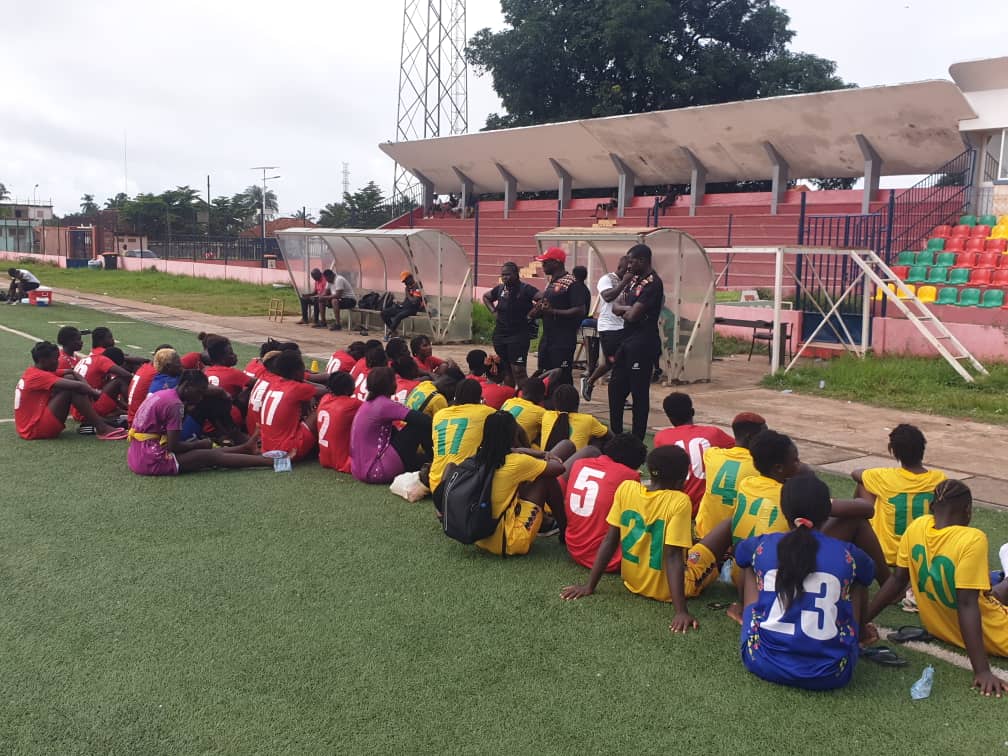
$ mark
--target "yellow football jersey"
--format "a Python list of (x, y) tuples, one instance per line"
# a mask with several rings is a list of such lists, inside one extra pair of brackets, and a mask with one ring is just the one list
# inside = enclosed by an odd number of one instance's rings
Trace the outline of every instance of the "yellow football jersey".
[(724, 448), (710, 447), (704, 451), (703, 458), (705, 474), (705, 492), (699, 506), (695, 523), (695, 530), (698, 538), (704, 538), (719, 522), (733, 517), (739, 484), (744, 480), (759, 474), (753, 465), (750, 451), (743, 447)]
[(978, 601), (986, 651), (995, 656), (1008, 656), (1008, 609), (989, 593), (988, 539), (982, 530), (966, 526), (934, 527), (934, 516), (925, 514), (909, 524), (900, 542), (895, 565), (909, 569), (911, 586), (919, 609), (921, 622), (931, 634), (954, 645), (965, 647), (959, 624), (956, 592), (959, 588), (980, 590)]
[(901, 537), (910, 523), (917, 518), (929, 513), (935, 487), (947, 477), (942, 471), (933, 470), (918, 474), (901, 468), (875, 468), (862, 471), (862, 481), (865, 488), (875, 496), (875, 510), (870, 522), (880, 542), (887, 564), (894, 565)]
[[(593, 416), (585, 413), (573, 412), (569, 414), (570, 433), (569, 437), (577, 451), (588, 445), (593, 438), (598, 438), (606, 435), (608, 428)], [(552, 410), (546, 410), (543, 415), (541, 425), (541, 440), (543, 445), (547, 441), (560, 413)]]
[(542, 509), (519, 499), (517, 495), (518, 488), (523, 483), (533, 481), (541, 475), (547, 466), (546, 460), (519, 453), (510, 453), (505, 458), (504, 464), (495, 472), (491, 490), (491, 507), (493, 516), (501, 518), (493, 535), (475, 542), (478, 547), (495, 554), (501, 554), (505, 538), (508, 555), (524, 554), (528, 552), (541, 524)]
[[(418, 384), (409, 394), (406, 398), (405, 405), (412, 410), (419, 410), (423, 406), (423, 413), (433, 418), (437, 412), (448, 407), (447, 399), (437, 391), (435, 384), (428, 379)], [(427, 397), (434, 396), (427, 403)]]
[(609, 525), (620, 528), (622, 557), (621, 572), (624, 584), (631, 592), (661, 601), (670, 601), (671, 597), (664, 565), (664, 547), (668, 545), (688, 550), (692, 545), (691, 526), (692, 502), (684, 492), (665, 489), (651, 492), (643, 483), (625, 480), (617, 489), (606, 521)]
[(434, 455), (430, 470), (430, 486), (432, 490), (440, 484), (445, 468), (449, 463), (458, 464), (474, 455), (482, 442), (485, 418), (496, 411), (487, 405), (463, 404), (448, 407), (437, 412), (433, 419), (432, 435), (434, 451)]
[(530, 444), (537, 445), (539, 441), (543, 415), (545, 411), (543, 407), (523, 398), (517, 397), (506, 400), (500, 409), (513, 415), (519, 425), (527, 435)]
[(774, 532), (788, 532), (789, 528), (786, 520), (780, 510), (780, 501), (782, 486), (781, 482), (759, 475), (744, 479), (738, 486), (732, 522), (732, 539), (734, 544), (753, 536)]

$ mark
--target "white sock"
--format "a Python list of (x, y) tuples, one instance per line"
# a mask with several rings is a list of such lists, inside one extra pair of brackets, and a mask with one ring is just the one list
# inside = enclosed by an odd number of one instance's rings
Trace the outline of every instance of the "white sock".
[(1000, 548), (998, 552), (1002, 570), (1008, 577), (1008, 543), (1004, 543)]

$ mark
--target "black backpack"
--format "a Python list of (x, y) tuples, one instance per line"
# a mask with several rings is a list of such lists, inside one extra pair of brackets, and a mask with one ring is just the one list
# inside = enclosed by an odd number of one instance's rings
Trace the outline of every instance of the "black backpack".
[(443, 530), (447, 536), (465, 544), (471, 544), (478, 540), (491, 536), (496, 530), (500, 518), (492, 516), (491, 491), (495, 470), (490, 470), (471, 457), (455, 467), (446, 481), (440, 486)]

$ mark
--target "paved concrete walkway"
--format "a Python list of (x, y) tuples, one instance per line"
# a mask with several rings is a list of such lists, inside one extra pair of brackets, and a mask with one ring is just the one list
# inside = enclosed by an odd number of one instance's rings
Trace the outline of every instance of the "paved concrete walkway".
[[(803, 461), (825, 470), (844, 475), (856, 468), (893, 464), (886, 450), (889, 429), (904, 421), (919, 426), (928, 438), (927, 463), (967, 482), (979, 502), (1008, 508), (1008, 464), (1003, 460), (1008, 452), (1008, 427), (921, 413), (874, 407), (847, 401), (769, 390), (758, 386), (768, 367), (763, 359), (736, 355), (714, 361), (711, 382), (683, 387), (693, 397), (698, 422), (727, 427), (738, 412), (755, 411), (766, 417), (770, 426), (795, 438)], [(57, 301), (83, 306), (156, 324), (196, 332), (213, 331), (241, 343), (258, 345), (269, 337), (299, 342), (306, 357), (327, 359), (334, 349), (362, 336), (347, 331), (337, 332), (295, 325), (296, 315), (279, 324), (262, 317), (230, 317), (206, 315), (159, 305), (56, 289)], [(660, 397), (670, 389), (654, 386), (649, 424), (657, 429), (668, 425), (660, 406)], [(601, 385), (593, 401), (582, 408), (607, 420), (606, 395)], [(451, 345), (437, 348), (437, 354), (463, 361), (469, 345)]]

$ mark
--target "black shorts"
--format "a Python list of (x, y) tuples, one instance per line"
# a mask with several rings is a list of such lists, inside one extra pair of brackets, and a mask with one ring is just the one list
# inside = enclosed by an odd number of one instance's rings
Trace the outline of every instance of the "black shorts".
[(610, 331), (602, 331), (598, 332), (598, 337), (602, 352), (608, 363), (612, 363), (615, 359), (616, 354), (622, 342), (623, 338), (622, 330), (614, 330)]
[(558, 368), (570, 370), (572, 366), (574, 353), (576, 349), (576, 344), (553, 344), (549, 343), (543, 344), (541, 341), (538, 356), (538, 371), (543, 372)]
[(496, 335), (493, 339), (493, 346), (496, 353), (501, 359), (503, 364), (525, 366), (527, 362), (527, 358), (530, 347), (530, 341), (526, 335), (500, 337)]
[(36, 289), (40, 287), (40, 283), (36, 282), (26, 282), (20, 281), (19, 283), (21, 291), (25, 293)]
[(340, 309), (351, 310), (356, 308), (357, 304), (357, 300), (353, 298), (347, 297), (342, 297), (337, 300), (333, 301), (337, 302)]

